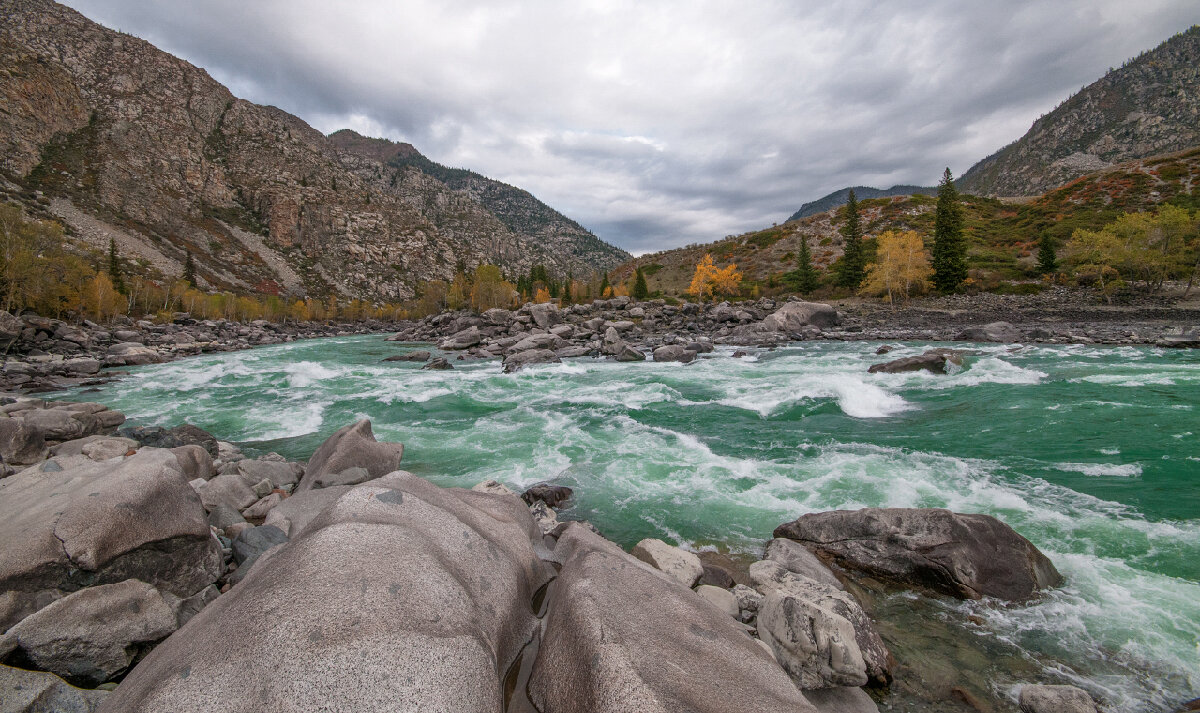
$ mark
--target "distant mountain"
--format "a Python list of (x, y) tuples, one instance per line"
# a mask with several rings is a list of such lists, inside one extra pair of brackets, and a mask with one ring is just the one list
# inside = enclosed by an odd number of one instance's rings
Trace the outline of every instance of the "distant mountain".
[(372, 300), (408, 298), (423, 280), (452, 278), (457, 265), (497, 264), (512, 275), (541, 262), (554, 274), (585, 274), (611, 268), (630, 257), (517, 188), (429, 161), (412, 146), (341, 132), (327, 138), (300, 119), (278, 109), (238, 99), (203, 70), (159, 50), (143, 40), (105, 28), (50, 0), (0, 0), (0, 199), (21, 202), (32, 214), (60, 219), (80, 246), (106, 250), (110, 238), (142, 274), (165, 279), (177, 278), (189, 253), (201, 283), (213, 288), (286, 294), (339, 295)]
[(1058, 108), (1037, 120), (1022, 138), (976, 164), (956, 182), (961, 192), (998, 196), (1027, 196), (1040, 194), (1081, 176), (1121, 162), (1185, 149), (1200, 142), (1200, 26), (1193, 27), (1108, 73), (1061, 104)]
[(926, 187), (910, 185), (896, 185), (886, 189), (879, 189), (862, 186), (841, 189), (816, 200), (804, 204), (793, 214), (787, 220), (796, 220), (829, 210), (847, 204), (849, 193), (853, 189), (857, 200), (915, 194), (936, 195), (937, 187)]

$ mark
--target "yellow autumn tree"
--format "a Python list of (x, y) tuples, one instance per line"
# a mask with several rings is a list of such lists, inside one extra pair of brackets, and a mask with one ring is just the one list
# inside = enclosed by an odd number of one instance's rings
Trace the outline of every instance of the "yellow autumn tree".
[(923, 290), (930, 285), (929, 279), (933, 273), (921, 236), (913, 231), (898, 232), (889, 230), (877, 237), (877, 262), (868, 266), (866, 283), (862, 289), (863, 293), (881, 295), (886, 294), (888, 301), (894, 303), (897, 297), (902, 298), (906, 304), (914, 291)]
[(475, 269), (473, 284), (471, 290), (471, 299), (472, 307), (477, 311), (482, 312), (492, 308), (505, 307), (511, 304), (514, 287), (511, 283), (505, 281), (500, 268), (493, 265), (480, 265)]
[(742, 275), (732, 263), (724, 268), (715, 267), (711, 254), (706, 254), (696, 267), (691, 284), (688, 289), (688, 293), (694, 295), (701, 302), (716, 295), (736, 295), (740, 290)]
[(547, 303), (551, 300), (548, 290), (544, 287), (538, 288), (533, 301), (536, 303)]

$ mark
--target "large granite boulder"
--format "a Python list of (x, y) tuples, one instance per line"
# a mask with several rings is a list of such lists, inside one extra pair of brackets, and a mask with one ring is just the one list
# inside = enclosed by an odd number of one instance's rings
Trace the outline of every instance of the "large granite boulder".
[(853, 511), (835, 511), (810, 514), (775, 528), (774, 537), (796, 540), (828, 562), (887, 581), (966, 599), (992, 597), (1010, 601), (1029, 600), (1041, 589), (1060, 585), (1063, 579), (1052, 563), (1030, 542), (1001, 521), (988, 515), (955, 513), (942, 509), (891, 509), (870, 508)]
[(96, 713), (102, 701), (110, 694), (105, 690), (86, 690), (73, 687), (54, 674), (31, 671), (0, 665), (0, 713)]
[(153, 711), (247, 713), (263, 711), (501, 711), (504, 704), (503, 678), (538, 625), (530, 604), (535, 592), (549, 580), (553, 570), (536, 556), (533, 541), (541, 539), (524, 504), (519, 499), (457, 489), (443, 489), (408, 474), (394, 474), (350, 489), (332, 503), (297, 538), (261, 557), (246, 578), (203, 610), (135, 667), (108, 700), (104, 710), (134, 713)]
[(665, 345), (655, 348), (652, 353), (654, 362), (675, 362), (688, 363), (692, 361), (696, 358), (696, 352), (687, 349), (684, 345), (674, 344), (670, 345)]
[(340, 473), (351, 468), (365, 468), (372, 478), (378, 478), (399, 468), (404, 448), (402, 444), (396, 443), (376, 442), (369, 419), (363, 419), (354, 424), (341, 428), (327, 439), (317, 450), (309, 460), (303, 477), (296, 488), (296, 492), (302, 492), (313, 488), (318, 480), (327, 474)]
[(838, 316), (836, 310), (829, 304), (799, 301), (791, 301), (786, 303), (770, 315), (763, 319), (761, 325), (763, 330), (793, 334), (803, 332), (805, 327), (814, 326), (823, 329), (836, 326), (838, 322)]
[(86, 588), (56, 601), (24, 619), (5, 634), (14, 638), (18, 649), (41, 670), (49, 671), (74, 684), (94, 687), (109, 680), (129, 667), (141, 646), (153, 644), (171, 634), (178, 626), (175, 610), (159, 591), (144, 582), (132, 579), (123, 582)]
[(59, 470), (39, 465), (0, 481), (0, 594), (0, 632), (58, 598), (85, 587), (138, 579), (181, 598), (191, 596), (216, 580), (222, 572), (220, 545), (211, 534), (200, 499), (186, 480), (173, 453), (159, 449), (144, 449), (126, 459), (95, 462), (76, 455), (72, 466)]
[(548, 329), (553, 326), (562, 323), (563, 318), (562, 314), (557, 305), (550, 303), (531, 303), (526, 306), (535, 324), (544, 329)]
[(967, 327), (953, 338), (957, 341), (996, 342), (1008, 343), (1020, 341), (1022, 337), (1021, 332), (1011, 323), (1001, 321), (990, 323), (980, 326)]
[(462, 350), (477, 345), (481, 342), (483, 337), (481, 332), (476, 325), (468, 328), (456, 333), (440, 342), (438, 348), (445, 350)]
[(770, 656), (734, 619), (685, 587), (643, 563), (578, 524), (570, 524), (559, 539), (554, 552), (565, 562), (550, 592), (543, 638), (526, 687), (531, 701), (542, 713), (660, 713), (684, 711), (711, 713), (738, 711), (810, 713), (815, 710)]
[(561, 359), (555, 352), (548, 349), (528, 349), (528, 350), (510, 353), (503, 361), (503, 372), (512, 373), (532, 364), (551, 363), (560, 363)]
[(936, 374), (945, 374), (949, 373), (948, 365), (962, 367), (964, 362), (960, 353), (949, 349), (931, 349), (920, 355), (901, 358), (884, 363), (874, 364), (868, 368), (868, 373), (886, 373), (890, 374), (912, 372), (924, 370)]
[(843, 686), (861, 686), (870, 682), (885, 685), (891, 680), (891, 655), (870, 618), (852, 595), (841, 588), (792, 572), (775, 560), (763, 560), (750, 566), (750, 575), (755, 585), (766, 597), (759, 607), (757, 624), (760, 638), (772, 648), (778, 660), (800, 688), (807, 690)]

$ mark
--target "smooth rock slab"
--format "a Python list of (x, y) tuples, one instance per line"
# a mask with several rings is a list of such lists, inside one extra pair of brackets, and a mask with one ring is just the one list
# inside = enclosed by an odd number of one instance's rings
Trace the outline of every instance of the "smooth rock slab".
[(51, 672), (76, 685), (97, 686), (125, 670), (132, 662), (139, 645), (157, 642), (176, 630), (177, 622), (175, 611), (157, 590), (144, 582), (131, 579), (117, 584), (101, 585), (78, 591), (45, 607), (18, 623), (6, 633), (16, 638), (18, 648), (41, 669)]
[(262, 557), (242, 582), (208, 606), (134, 668), (105, 704), (105, 711), (128, 713), (209, 713), (258, 713), (262, 711), (443, 712), (496, 712), (503, 709), (503, 676), (537, 626), (529, 602), (552, 571), (535, 557), (532, 541), (541, 537), (519, 499), (457, 489), (443, 489), (410, 475), (396, 474), (352, 488), (327, 506), (298, 538)]
[(849, 570), (856, 570), (885, 581), (921, 588), (963, 599), (977, 599), (987, 596), (1010, 601), (1024, 601), (1036, 596), (1038, 590), (1062, 584), (1062, 577), (1051, 562), (1030, 542), (998, 519), (986, 515), (954, 513), (943, 509), (870, 509), (813, 513), (777, 527), (773, 536), (795, 540), (823, 558)]
[(694, 593), (627, 554), (611, 543), (575, 523), (567, 527), (554, 550), (565, 561), (559, 576), (550, 589), (544, 635), (527, 686), (531, 701), (543, 713), (726, 713), (730, 711), (753, 711), (757, 713), (813, 713), (814, 709), (765, 650), (742, 631), (741, 625)]

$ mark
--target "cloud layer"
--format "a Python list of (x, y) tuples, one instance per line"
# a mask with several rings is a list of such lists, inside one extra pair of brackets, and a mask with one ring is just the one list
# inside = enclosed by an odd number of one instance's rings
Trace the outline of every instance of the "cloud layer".
[(1168, 0), (1083, 0), (980, 3), (914, 1), (820, 3), (785, 0), (754, 2), (512, 1), (359, 0), (353, 4), (310, 0), (199, 0), (182, 4), (157, 0), (68, 0), (67, 4), (102, 24), (137, 35), (207, 70), (239, 96), (290, 111), (326, 133), (342, 128), (409, 142), (440, 164), (465, 167), (524, 188), (611, 242), (637, 253), (715, 239), (783, 220), (802, 203), (847, 185), (934, 184), (946, 165), (959, 175), (976, 161), (1023, 135), (1033, 120), (1111, 67), (1200, 21), (1200, 6)]

